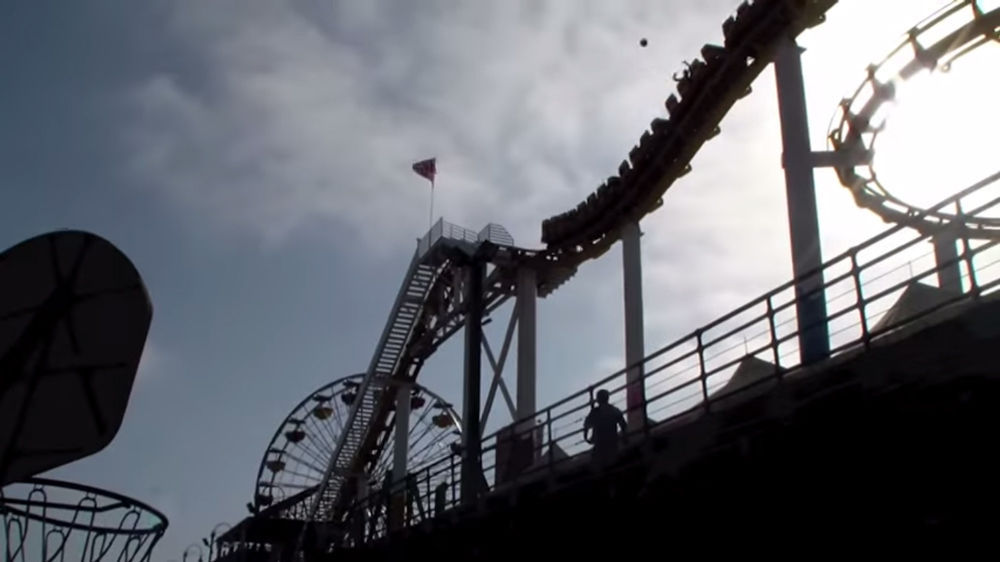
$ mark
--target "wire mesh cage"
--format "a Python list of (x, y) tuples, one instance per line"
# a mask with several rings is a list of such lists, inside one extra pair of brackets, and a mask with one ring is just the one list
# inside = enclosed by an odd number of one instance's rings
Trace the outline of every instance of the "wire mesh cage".
[(149, 562), (154, 548), (168, 526), (168, 520), (162, 513), (143, 503), (116, 493), (74, 483), (40, 478), (33, 478), (6, 486), (0, 490), (0, 517), (3, 523), (3, 531), (0, 535), (0, 554), (3, 562)]

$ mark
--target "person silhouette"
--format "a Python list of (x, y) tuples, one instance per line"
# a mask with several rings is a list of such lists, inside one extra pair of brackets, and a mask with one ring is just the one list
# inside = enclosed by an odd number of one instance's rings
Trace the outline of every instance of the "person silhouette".
[(609, 403), (609, 394), (607, 390), (601, 389), (596, 394), (596, 404), (587, 415), (584, 422), (584, 438), (586, 442), (593, 444), (593, 458), (599, 466), (604, 466), (613, 461), (617, 455), (619, 448), (619, 441), (624, 438), (624, 434), (627, 428), (623, 413), (617, 408)]

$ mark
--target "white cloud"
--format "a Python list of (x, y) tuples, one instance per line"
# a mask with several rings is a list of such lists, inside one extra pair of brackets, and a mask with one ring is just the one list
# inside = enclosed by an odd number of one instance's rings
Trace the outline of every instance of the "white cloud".
[[(431, 155), (439, 156), (438, 209), (447, 218), (475, 229), (490, 220), (506, 224), (523, 244), (537, 245), (540, 219), (570, 207), (613, 171), (645, 124), (661, 110), (667, 75), (680, 64), (679, 46), (692, 53), (706, 30), (717, 36), (720, 17), (732, 2), (724, 1), (706, 19), (701, 11), (680, 13), (650, 2), (630, 11), (603, 3), (437, 4), (417, 8), (376, 3), (304, 10), (285, 4), (255, 3), (235, 9), (228, 2), (179, 6), (169, 29), (193, 57), (189, 64), (152, 77), (133, 91), (132, 170), (178, 203), (228, 227), (249, 228), (269, 242), (280, 243), (294, 228), (315, 223), (331, 224), (377, 252), (410, 240), (425, 227), (427, 186), (408, 169), (413, 161)], [(636, 46), (639, 35), (650, 35), (653, 43), (645, 51)], [(651, 35), (669, 26), (691, 32)]]
[(158, 379), (162, 377), (166, 371), (169, 360), (168, 356), (160, 346), (147, 337), (143, 351), (139, 361), (136, 376), (136, 381), (146, 381)]
[[(652, 118), (663, 113), (662, 101), (674, 88), (669, 76), (705, 42), (721, 41), (720, 25), (737, 1), (721, 0), (678, 7), (662, 3), (548, 2), (469, 4), (443, 1), (416, 6), (371, 2), (307, 8), (295, 3), (191, 3), (177, 9), (170, 30), (191, 56), (189, 65), (156, 75), (133, 90), (132, 169), (176, 203), (220, 225), (260, 236), (267, 244), (280, 244), (298, 227), (317, 224), (330, 229), (352, 247), (382, 256), (417, 237), (426, 226), (427, 186), (408, 168), (414, 160), (434, 155), (440, 158), (436, 210), (448, 219), (474, 229), (491, 220), (506, 225), (520, 245), (537, 246), (540, 220), (572, 207), (611, 174)], [(654, 349), (790, 278), (780, 139), (772, 74), (770, 68), (722, 124), (723, 134), (706, 146), (694, 161), (694, 170), (667, 193), (664, 207), (643, 222), (647, 349)], [(803, 37), (814, 149), (821, 149), (827, 118), (887, 41), (876, 30), (904, 30), (926, 12), (924, 2), (903, 13), (871, 11), (866, 3), (844, 1), (831, 12), (828, 23)], [(857, 209), (827, 170), (816, 171), (825, 252), (829, 256), (881, 228), (880, 223)], [(620, 326), (620, 272), (616, 267), (587, 265), (562, 293), (575, 302), (613, 303), (588, 311), (587, 321)], [(593, 352), (603, 356), (620, 350), (605, 340)], [(852, 32), (862, 17), (867, 33)], [(645, 35), (651, 42), (645, 50), (636, 44)], [(616, 248), (603, 260), (620, 261)]]

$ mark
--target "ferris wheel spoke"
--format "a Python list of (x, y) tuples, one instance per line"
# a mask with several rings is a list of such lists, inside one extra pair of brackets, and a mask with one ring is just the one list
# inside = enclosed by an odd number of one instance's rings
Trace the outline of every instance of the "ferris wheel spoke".
[(327, 463), (332, 453), (329, 449), (328, 445), (324, 442), (318, 441), (316, 437), (309, 435), (307, 439), (300, 444), (309, 451), (314, 459), (321, 464)]
[(335, 445), (330, 439), (329, 436), (328, 424), (317, 418), (315, 416), (312, 412), (308, 412), (306, 424), (310, 429), (310, 434), (318, 438), (322, 438), (326, 446), (332, 450)]
[(339, 437), (342, 433), (342, 427), (336, 431), (332, 426), (334, 422), (330, 421), (326, 420), (320, 421), (319, 420), (315, 421), (316, 425), (320, 428), (325, 438), (329, 441), (330, 445), (331, 455), (336, 448)]
[(301, 451), (311, 457), (313, 461), (321, 464), (325, 463), (324, 456), (322, 453), (322, 448), (317, 449), (314, 445), (318, 447), (322, 447), (323, 443), (317, 443), (311, 432), (304, 432), (305, 434), (299, 442), (289, 442), (286, 450)]
[(312, 470), (318, 474), (323, 475), (325, 471), (324, 469), (318, 467), (312, 462), (301, 457), (294, 455), (291, 453), (286, 452), (286, 456), (299, 464)]
[[(433, 449), (447, 434), (442, 433), (436, 436), (422, 449), (412, 456), (414, 468), (422, 467), (425, 464), (429, 464), (429, 461), (436, 460), (434, 455), (424, 453), (429, 451), (433, 451)], [(420, 459), (424, 459), (422, 463)]]
[(417, 445), (421, 443), (421, 441), (433, 432), (436, 428), (428, 423), (423, 429), (419, 436), (415, 439), (411, 439), (411, 449), (415, 449)]
[(424, 410), (418, 418), (416, 423), (412, 424), (409, 430), (408, 438), (412, 440), (413, 434), (417, 427), (421, 425), (422, 422), (425, 422), (427, 416), (433, 409), (429, 407), (425, 407)]
[[(442, 430), (434, 433), (432, 438), (417, 454), (423, 454), (429, 450), (435, 451), (439, 451), (443, 455), (449, 455), (451, 451), (446, 448), (436, 449), (441, 446), (441, 443), (452, 435), (451, 431), (445, 430), (442, 427)], [(425, 456), (432, 458), (439, 456), (439, 455), (428, 454)]]
[[(425, 454), (450, 433), (429, 423), (424, 423), (414, 427), (412, 432), (408, 432), (411, 437), (408, 447), (409, 452), (407, 462), (408, 470), (412, 471), (416, 470), (429, 459), (435, 458), (432, 454)], [(382, 460), (380, 469), (387, 470), (392, 460), (392, 455), (386, 455)], [(433, 439), (427, 443), (421, 444), (422, 441), (436, 430), (438, 430), (438, 435)], [(413, 432), (414, 431), (420, 431), (416, 438), (412, 438)]]
[(334, 408), (334, 415), (336, 422), (336, 428), (338, 434), (342, 434), (346, 426), (346, 421), (341, 411), (344, 408)]
[(427, 419), (433, 408), (426, 408), (408, 431), (408, 447), (409, 451), (407, 463), (411, 470), (418, 470), (422, 465), (431, 464), (446, 455), (450, 454), (449, 450), (439, 448), (442, 441), (452, 434), (450, 430), (438, 426)]
[(314, 423), (309, 426), (308, 439), (315, 447), (320, 456), (328, 456), (332, 454), (333, 450), (333, 445), (319, 424)]
[[(304, 420), (304, 424), (309, 428), (314, 431), (319, 431), (325, 423), (323, 421), (316, 417), (315, 413), (307, 410), (303, 415)], [(324, 439), (327, 436), (323, 435)]]
[[(280, 472), (286, 475), (296, 476), (314, 484), (319, 482), (322, 477), (322, 472), (318, 475), (314, 474), (308, 474), (296, 471), (297, 470), (291, 469), (286, 468)], [(282, 482), (281, 486), (282, 485), (287, 485), (287, 482)]]
[(279, 489), (287, 498), (287, 493), (286, 489), (296, 490), (301, 491), (310, 489), (314, 487), (314, 484), (305, 484), (289, 483), (285, 483), (277, 484), (271, 487)]
[(300, 452), (309, 459), (310, 462), (318, 466), (325, 466), (329, 459), (329, 455), (323, 453), (324, 447), (320, 448), (321, 444), (317, 444), (314, 440), (310, 439), (298, 443), (295, 450)]

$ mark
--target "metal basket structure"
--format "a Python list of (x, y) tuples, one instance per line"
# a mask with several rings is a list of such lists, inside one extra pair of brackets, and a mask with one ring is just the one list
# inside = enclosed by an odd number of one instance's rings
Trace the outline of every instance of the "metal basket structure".
[(32, 478), (3, 487), (0, 491), (0, 518), (3, 524), (3, 532), (0, 536), (0, 560), (6, 562), (148, 562), (154, 548), (168, 526), (168, 519), (153, 507), (116, 493), (70, 482), (41, 478)]

